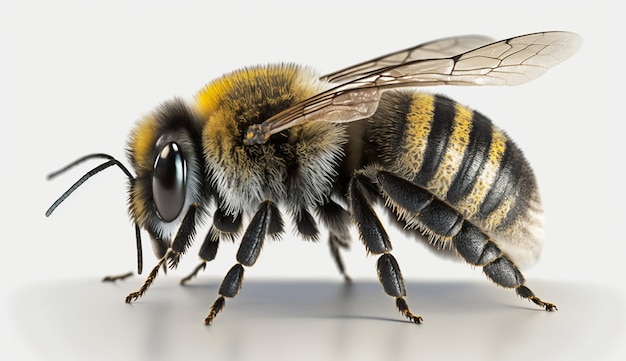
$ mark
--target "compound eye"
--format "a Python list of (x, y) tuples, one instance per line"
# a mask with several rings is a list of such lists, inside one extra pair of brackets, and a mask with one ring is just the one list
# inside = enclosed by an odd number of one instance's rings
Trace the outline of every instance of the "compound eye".
[(177, 218), (181, 212), (186, 198), (186, 164), (181, 150), (176, 142), (170, 142), (163, 146), (154, 163), (152, 186), (153, 197), (158, 216), (164, 221), (169, 222)]

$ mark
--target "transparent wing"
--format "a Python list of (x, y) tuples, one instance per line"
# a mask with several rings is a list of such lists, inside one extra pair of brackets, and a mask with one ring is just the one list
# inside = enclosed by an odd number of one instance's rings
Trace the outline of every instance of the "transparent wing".
[(430, 59), (445, 58), (457, 55), (493, 42), (495, 40), (486, 36), (474, 35), (445, 38), (425, 43), (403, 50), (392, 53), (358, 64), (352, 66), (321, 77), (320, 80), (335, 83), (346, 83), (367, 75), (370, 75), (383, 69), (393, 67), (415, 61), (425, 59)]
[(529, 81), (541, 75), (550, 68), (570, 57), (580, 46), (582, 39), (577, 34), (566, 32), (544, 32), (520, 36), (496, 42), (459, 54), (444, 58), (410, 60), (391, 66), (380, 68), (308, 99), (272, 117), (261, 124), (253, 125), (246, 131), (244, 144), (263, 144), (270, 136), (300, 123), (311, 121), (348, 122), (369, 117), (375, 112), (383, 92), (393, 88), (441, 85), (518, 85)]

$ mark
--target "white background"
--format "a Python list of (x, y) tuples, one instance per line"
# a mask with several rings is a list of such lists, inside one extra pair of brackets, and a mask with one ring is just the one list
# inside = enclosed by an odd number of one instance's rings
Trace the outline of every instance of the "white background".
[[(624, 328), (611, 328), (624, 318), (624, 170), (624, 129), (623, 12), (613, 0), (552, 2), (528, 0), (514, 3), (479, 1), (440, 2), (396, 1), (342, 3), (318, 0), (307, 3), (269, 1), (251, 2), (228, 1), (228, 5), (199, 5), (194, 2), (70, 2), (3, 1), (0, 5), (0, 208), (2, 225), (0, 353), (27, 358), (43, 357), (36, 345), (46, 332), (30, 337), (15, 312), (26, 311), (24, 296), (43, 297), (35, 307), (63, 298), (62, 289), (90, 284), (98, 290), (101, 275), (135, 269), (134, 231), (126, 212), (126, 179), (118, 170), (107, 170), (84, 185), (49, 218), (44, 218), (44, 210), (89, 167), (84, 167), (48, 183), (45, 174), (86, 153), (107, 152), (125, 161), (126, 136), (136, 120), (164, 100), (179, 96), (189, 100), (207, 81), (242, 66), (281, 61), (308, 64), (325, 73), (395, 50), (442, 37), (463, 34), (485, 34), (498, 39), (543, 30), (568, 30), (582, 34), (584, 45), (575, 56), (530, 84), (512, 88), (440, 88), (427, 90), (444, 93), (483, 112), (509, 133), (525, 152), (536, 173), (544, 201), (546, 220), (546, 242), (541, 262), (525, 272), (530, 286), (546, 299), (562, 305), (567, 292), (559, 293), (558, 285), (567, 284), (583, 293), (600, 292), (597, 303), (584, 304), (578, 311), (580, 322), (552, 337), (562, 343), (581, 330), (593, 334), (609, 329), (611, 335), (593, 346), (596, 359), (615, 359), (626, 354)], [(246, 280), (315, 280), (341, 282), (324, 241), (313, 245), (288, 236), (279, 243), (267, 243), (257, 264), (246, 272)], [(436, 257), (412, 240), (393, 232), (394, 252), (408, 282), (477, 280), (476, 287), (491, 286), (478, 269)], [(375, 257), (366, 257), (362, 245), (356, 241), (345, 259), (350, 275), (367, 286), (376, 282)], [(235, 245), (225, 244), (198, 282), (205, 285), (220, 278), (234, 262)], [(191, 253), (168, 278), (159, 278), (153, 290), (158, 295), (159, 281), (166, 287), (196, 264), (196, 257)], [(127, 286), (120, 284), (98, 307), (117, 302), (142, 279), (138, 278)], [(611, 326), (588, 320), (595, 310), (602, 310)], [(156, 262), (145, 242), (145, 268)], [(64, 332), (64, 322), (49, 328), (43, 318), (41, 329)], [(572, 344), (568, 355), (580, 355), (574, 350), (592, 346)], [(526, 303), (503, 291), (504, 299)], [(380, 321), (370, 320), (370, 327), (380, 327)], [(411, 293), (409, 299), (418, 302), (420, 295)], [(393, 312), (391, 299), (382, 303)], [(213, 295), (202, 304), (208, 308)]]

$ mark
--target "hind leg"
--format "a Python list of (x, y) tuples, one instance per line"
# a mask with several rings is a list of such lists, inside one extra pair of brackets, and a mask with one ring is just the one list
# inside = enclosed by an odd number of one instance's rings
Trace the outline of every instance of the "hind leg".
[(501, 286), (507, 288), (514, 288), (520, 297), (528, 299), (537, 305), (544, 308), (547, 312), (557, 310), (556, 305), (543, 301), (534, 294), (525, 284), (525, 278), (513, 261), (509, 259), (507, 255), (501, 252), (494, 242), (477, 227), (468, 222), (465, 222), (459, 233), (453, 239), (453, 245), (461, 256), (469, 263), (473, 265), (482, 266), (484, 272), (492, 281)]
[(548, 311), (557, 310), (554, 304), (542, 301), (526, 286), (524, 277), (512, 260), (498, 248), (496, 244), (482, 231), (478, 227), (467, 221), (452, 207), (434, 197), (430, 192), (394, 174), (383, 171), (377, 171), (376, 176), (379, 186), (388, 205), (411, 227), (417, 228), (435, 240), (446, 243), (451, 243), (458, 253), (471, 265), (482, 266), (485, 274), (495, 283), (506, 288), (514, 288), (519, 296), (528, 299)]
[(368, 200), (368, 180), (364, 175), (358, 174), (352, 178), (348, 188), (348, 196), (353, 218), (358, 230), (361, 239), (366, 247), (368, 253), (376, 254), (380, 254), (377, 264), (377, 268), (379, 279), (385, 293), (395, 298), (398, 310), (407, 318), (411, 321), (418, 324), (422, 322), (422, 317), (416, 315), (411, 312), (405, 299), (407, 293), (405, 283), (398, 264), (395, 258), (391, 253), (392, 247), (386, 232)]

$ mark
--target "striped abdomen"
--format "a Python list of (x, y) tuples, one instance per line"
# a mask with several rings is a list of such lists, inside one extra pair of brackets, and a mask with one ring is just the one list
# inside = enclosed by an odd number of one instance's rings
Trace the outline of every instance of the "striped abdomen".
[(530, 261), (538, 256), (542, 241), (541, 207), (534, 176), (521, 151), (505, 133), (496, 127), (486, 117), (443, 96), (408, 92), (393, 92), (383, 97), (377, 112), (368, 124), (368, 140), (375, 149), (382, 167), (426, 189), (438, 198), (448, 203), (464, 216), (500, 242), (499, 246), (506, 251), (508, 244), (515, 248), (525, 248), (521, 257)]

